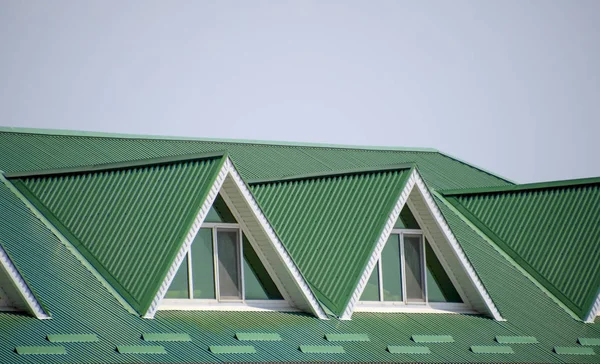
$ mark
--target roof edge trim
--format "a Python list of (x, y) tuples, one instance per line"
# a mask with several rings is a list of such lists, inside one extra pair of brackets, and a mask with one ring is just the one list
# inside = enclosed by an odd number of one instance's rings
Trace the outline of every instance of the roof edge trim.
[(581, 321), (581, 318), (552, 293), (536, 279), (524, 268), (515, 261), (508, 253), (498, 246), (496, 242), (488, 236), (474, 223), (470, 220), (450, 202), (439, 193), (437, 191), (432, 193), (447, 207), (454, 213), (475, 232), (489, 244), (520, 272), (525, 276), (557, 304), (569, 314), (575, 320)]
[(62, 244), (86, 267), (117, 300), (129, 313), (137, 315), (137, 313), (133, 308), (96, 269), (81, 253), (50, 221), (45, 215), (38, 210), (32, 202), (23, 195), (19, 189), (15, 187), (12, 183), (0, 175), (0, 181), (4, 182), (9, 189), (19, 198), (34, 215), (37, 219), (43, 223), (45, 227), (51, 231), (53, 235), (57, 237)]
[(182, 141), (216, 142), (236, 144), (249, 144), (262, 145), (285, 146), (307, 147), (322, 148), (345, 149), (364, 150), (387, 151), (422, 152), (428, 152), (435, 153), (439, 152), (436, 148), (403, 147), (383, 146), (368, 146), (339, 144), (317, 143), (309, 143), (285, 141), (277, 141), (242, 139), (214, 138), (187, 137), (169, 136), (138, 134), (112, 133), (89, 131), (82, 131), (62, 129), (51, 129), (35, 128), (13, 127), (0, 126), (0, 132), (9, 132), (23, 134), (33, 134), (63, 136), (93, 137), (129, 139), (161, 140)]
[(44, 177), (59, 175), (98, 172), (112, 170), (118, 170), (132, 168), (179, 163), (194, 160), (212, 159), (220, 158), (228, 153), (224, 151), (218, 152), (195, 154), (189, 154), (177, 156), (154, 158), (123, 162), (89, 165), (85, 166), (43, 170), (24, 172), (5, 173), (5, 176), (10, 179), (17, 178)]
[(398, 170), (404, 170), (413, 168), (417, 165), (414, 163), (403, 163), (401, 164), (394, 164), (377, 167), (363, 168), (358, 168), (336, 171), (311, 173), (271, 179), (263, 179), (251, 180), (246, 183), (251, 184), (268, 184), (272, 183), (293, 181), (307, 179), (317, 179), (331, 177), (337, 177), (356, 174), (362, 174), (384, 172)]
[(513, 184), (517, 184), (517, 182), (490, 171), (486, 169), (472, 163), (463, 160), (448, 153), (440, 151), (438, 151), (440, 154), (444, 156), (449, 158), (466, 165), (481, 171), (492, 176)]
[(592, 177), (587, 178), (553, 181), (522, 184), (510, 186), (488, 187), (465, 189), (439, 190), (439, 193), (446, 197), (462, 195), (479, 194), (488, 194), (508, 192), (516, 192), (534, 190), (559, 188), (564, 187), (571, 187), (589, 185), (600, 184), (600, 177)]

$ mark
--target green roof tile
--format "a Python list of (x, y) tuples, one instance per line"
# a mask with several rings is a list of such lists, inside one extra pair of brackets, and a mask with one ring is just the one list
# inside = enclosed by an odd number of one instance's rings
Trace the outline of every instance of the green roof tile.
[(62, 355), (67, 354), (66, 349), (62, 346), (19, 346), (14, 349), (20, 355)]
[(358, 342), (361, 341), (370, 341), (369, 336), (366, 334), (355, 334), (349, 333), (347, 334), (326, 334), (325, 337), (328, 341), (333, 341), (331, 342), (340, 341)]
[(579, 345), (588, 346), (600, 346), (600, 338), (579, 338), (578, 341), (581, 344)]
[(12, 181), (15, 185), (60, 231), (133, 308), (140, 314), (145, 314), (190, 228), (219, 170), (223, 158), (214, 158), (131, 168), (45, 177), (33, 177)]
[(330, 354), (345, 353), (344, 348), (341, 346), (328, 346), (308, 345), (301, 345), (299, 348), (300, 351), (304, 353), (309, 353)]
[(281, 336), (277, 333), (236, 333), (236, 338), (241, 341), (280, 341), (282, 340)]
[(593, 348), (583, 347), (560, 347), (556, 346), (558, 347), (554, 347), (554, 351), (558, 354), (571, 355), (595, 355)]
[(448, 335), (412, 335), (412, 340), (417, 343), (445, 343), (454, 342), (454, 340), (452, 336)]
[(429, 348), (425, 346), (394, 346), (388, 345), (387, 348), (388, 351), (393, 354), (430, 354), (431, 352)]
[(147, 341), (168, 342), (187, 342), (192, 341), (191, 337), (186, 333), (143, 333), (142, 336), (143, 340)]
[(96, 334), (49, 334), (46, 339), (51, 342), (93, 342), (100, 341)]
[(167, 352), (163, 346), (153, 346), (131, 345), (117, 345), (117, 351), (122, 354), (167, 354)]
[(514, 353), (513, 349), (509, 346), (471, 346), (470, 349), (473, 353), (482, 354), (514, 354)]
[(527, 188), (505, 191), (501, 187), (497, 192), (488, 189), (482, 192), (459, 194), (455, 192), (446, 198), (451, 204), (552, 294), (581, 319), (585, 319), (597, 296), (600, 285), (600, 252), (596, 245), (600, 234), (600, 179), (586, 179), (584, 184), (579, 184), (575, 181), (570, 181), (571, 185), (563, 184), (544, 184)]
[(212, 353), (219, 354), (251, 354), (256, 353), (254, 346), (227, 346), (217, 345), (213, 345), (208, 348)]
[(496, 340), (498, 343), (505, 344), (527, 344), (538, 343), (537, 339), (535, 337), (529, 336), (496, 336)]

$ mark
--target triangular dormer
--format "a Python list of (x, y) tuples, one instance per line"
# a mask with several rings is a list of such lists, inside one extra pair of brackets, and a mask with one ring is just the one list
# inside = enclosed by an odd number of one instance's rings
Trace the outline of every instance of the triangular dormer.
[(440, 212), (424, 182), (417, 171), (413, 169), (385, 226), (374, 251), (341, 319), (350, 319), (354, 311), (385, 312), (453, 312), (486, 314), (498, 320), (502, 318)]

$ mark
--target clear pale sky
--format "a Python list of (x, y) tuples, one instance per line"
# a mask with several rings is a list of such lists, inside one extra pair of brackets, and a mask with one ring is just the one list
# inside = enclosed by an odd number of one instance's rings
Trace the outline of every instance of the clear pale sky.
[(0, 0), (0, 125), (41, 128), (54, 128), (127, 133), (372, 145), (434, 147), (519, 182), (527, 182), (600, 176), (600, 1), (501, 0), (495, 1), (241, 1), (42, 1)]

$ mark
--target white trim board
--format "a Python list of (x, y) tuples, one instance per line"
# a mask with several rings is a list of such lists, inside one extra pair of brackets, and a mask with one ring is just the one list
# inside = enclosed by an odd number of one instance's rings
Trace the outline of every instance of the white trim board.
[(380, 312), (403, 313), (434, 313), (449, 314), (475, 314), (478, 313), (469, 306), (464, 304), (448, 303), (429, 303), (429, 305), (407, 304), (392, 302), (359, 302), (355, 307), (354, 312)]
[(287, 251), (259, 207), (253, 196), (235, 168), (231, 160), (227, 157), (187, 236), (152, 303), (144, 318), (153, 318), (159, 308), (168, 289), (179, 267), (189, 250), (193, 241), (212, 205), (218, 193), (220, 193), (242, 228), (251, 244), (279, 290), (289, 304), (303, 311), (311, 313), (321, 319), (327, 319), (327, 316), (323, 310)]
[(5, 276), (15, 292), (9, 297), (12, 303), (16, 305), (18, 308), (23, 309), (39, 319), (49, 319), (51, 318), (44, 310), (29, 287), (12, 262), (4, 249), (0, 245), (0, 277)]
[(486, 314), (499, 321), (504, 321), (476, 273), (433, 199), (423, 180), (415, 168), (408, 179), (393, 210), (390, 215), (364, 272), (341, 318), (346, 320), (350, 319), (366, 285), (373, 269), (380, 258), (383, 248), (404, 205), (410, 201), (413, 213), (415, 217), (419, 216), (418, 220), (427, 238), (447, 272), (464, 301), (469, 304), (475, 311)]
[(594, 323), (596, 317), (600, 317), (600, 292), (591, 308), (589, 313), (585, 321), (587, 323)]

